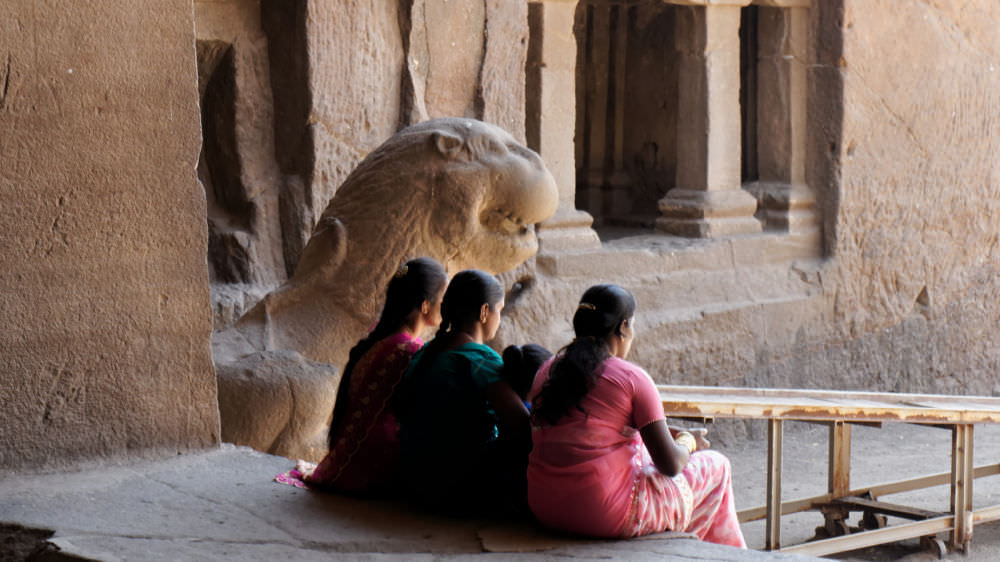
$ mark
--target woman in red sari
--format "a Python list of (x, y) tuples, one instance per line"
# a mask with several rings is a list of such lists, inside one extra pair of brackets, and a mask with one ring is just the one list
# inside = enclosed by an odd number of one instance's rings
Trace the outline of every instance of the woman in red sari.
[(447, 274), (440, 264), (429, 258), (416, 258), (401, 266), (389, 283), (384, 307), (376, 327), (352, 348), (339, 385), (329, 435), (329, 453), (314, 469), (300, 462), (299, 471), (305, 484), (352, 495), (381, 495), (392, 489), (399, 448), (399, 425), (391, 408), (392, 396), (408, 367), (411, 358), (422, 346), (420, 335), (425, 329), (438, 326), (441, 321), (440, 305), (447, 283)]
[(596, 285), (585, 292), (572, 321), (577, 338), (539, 369), (531, 392), (533, 445), (527, 473), (529, 505), (540, 523), (582, 535), (628, 538), (668, 530), (693, 533), (703, 540), (746, 548), (734, 507), (729, 460), (709, 449), (704, 430), (682, 430), (667, 426), (660, 396), (650, 376), (641, 368), (625, 360), (632, 345), (635, 300), (627, 290), (614, 285)]

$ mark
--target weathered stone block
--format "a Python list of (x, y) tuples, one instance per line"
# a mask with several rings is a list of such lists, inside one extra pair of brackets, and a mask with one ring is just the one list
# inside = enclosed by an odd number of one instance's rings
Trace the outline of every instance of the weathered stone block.
[(15, 470), (137, 455), (169, 455), (216, 445), (220, 441), (215, 379), (207, 343), (210, 333), (205, 195), (195, 176), (200, 134), (191, 1), (171, 0), (146, 5), (118, 1), (68, 4), (46, 11), (31, 0), (6, 2), (0, 24), (0, 193), (0, 295), (0, 403), (0, 469)]
[(318, 462), (327, 451), (326, 435), (339, 380), (339, 370), (331, 365), (310, 361), (293, 351), (271, 351), (252, 354), (230, 363), (217, 364), (220, 415), (223, 441), (248, 446), (268, 453)]

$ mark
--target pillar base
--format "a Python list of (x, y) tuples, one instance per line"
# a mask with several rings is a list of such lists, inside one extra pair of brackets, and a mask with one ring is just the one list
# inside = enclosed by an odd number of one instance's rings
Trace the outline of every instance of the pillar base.
[(597, 233), (591, 227), (594, 218), (586, 212), (574, 209), (563, 210), (559, 209), (555, 215), (537, 226), (537, 233), (539, 241), (539, 253), (542, 254), (600, 247), (601, 243)]
[(762, 231), (761, 221), (754, 217), (758, 201), (750, 194), (742, 190), (700, 191), (674, 188), (658, 203), (661, 216), (656, 222), (656, 229), (675, 235), (694, 238), (716, 238), (734, 235), (758, 233)]
[(758, 210), (756, 216), (763, 222), (766, 229), (783, 232), (801, 232), (811, 229), (816, 228), (818, 224), (815, 209), (816, 200), (814, 194), (806, 185), (775, 182), (754, 182), (743, 187), (758, 200)]

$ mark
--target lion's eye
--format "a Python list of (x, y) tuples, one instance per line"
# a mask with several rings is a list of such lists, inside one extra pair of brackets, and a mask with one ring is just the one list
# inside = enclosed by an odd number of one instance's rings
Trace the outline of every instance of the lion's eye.
[(489, 152), (497, 154), (506, 154), (508, 151), (506, 146), (496, 140), (492, 138), (488, 140), (488, 147)]

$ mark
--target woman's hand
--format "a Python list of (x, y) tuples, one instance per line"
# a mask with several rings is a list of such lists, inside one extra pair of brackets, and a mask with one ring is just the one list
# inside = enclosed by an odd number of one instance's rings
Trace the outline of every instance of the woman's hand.
[(706, 438), (707, 432), (707, 428), (692, 428), (687, 430), (687, 432), (694, 436), (697, 446), (697, 450), (709, 449), (711, 446), (711, 442)]
[(694, 437), (696, 445), (697, 445), (696, 450), (701, 450), (711, 448), (711, 442), (706, 438), (707, 432), (707, 428), (684, 428), (673, 426), (668, 426), (672, 436), (675, 437), (680, 433), (689, 433)]

